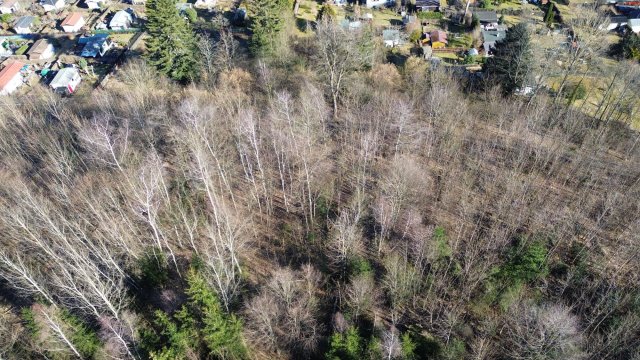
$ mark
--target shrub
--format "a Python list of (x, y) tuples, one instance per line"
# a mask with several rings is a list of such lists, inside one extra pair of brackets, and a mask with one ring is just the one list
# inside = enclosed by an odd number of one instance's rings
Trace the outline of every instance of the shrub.
[(565, 96), (570, 104), (576, 101), (577, 100), (581, 100), (585, 99), (587, 94), (587, 90), (583, 83), (581, 82), (578, 83), (569, 85), (566, 90)]
[(157, 249), (151, 249), (146, 251), (139, 261), (140, 277), (140, 282), (142, 286), (149, 287), (155, 287), (164, 285), (168, 279), (168, 269), (166, 256), (162, 252)]
[(547, 249), (541, 241), (536, 241), (525, 245), (520, 240), (516, 247), (510, 252), (508, 262), (502, 266), (495, 276), (507, 285), (511, 286), (531, 282), (548, 274), (548, 266), (546, 261), (547, 255)]
[(417, 17), (420, 19), (431, 19), (438, 20), (443, 18), (443, 14), (441, 12), (423, 11), (422, 11), (417, 13)]
[(197, 13), (195, 9), (191, 8), (187, 8), (185, 11), (185, 14), (189, 22), (194, 23), (197, 21)]
[(13, 19), (13, 15), (11, 14), (4, 14), (0, 15), (0, 23), (4, 23), (9, 24)]

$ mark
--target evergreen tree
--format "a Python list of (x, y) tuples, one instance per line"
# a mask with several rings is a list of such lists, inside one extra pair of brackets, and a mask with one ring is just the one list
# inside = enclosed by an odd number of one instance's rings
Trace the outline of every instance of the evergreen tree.
[(275, 46), (276, 35), (281, 31), (284, 24), (283, 12), (288, 4), (288, 0), (253, 0), (250, 5), (250, 14), (251, 20), (250, 29), (252, 33), (250, 48), (254, 55), (268, 55), (274, 50)]
[(549, 2), (547, 10), (544, 21), (548, 25), (546, 26), (552, 27), (555, 17), (554, 9), (554, 5), (553, 2)]
[(640, 60), (640, 36), (629, 30), (627, 30), (619, 44), (622, 56), (626, 59)]
[(175, 80), (184, 81), (193, 79), (197, 73), (197, 48), (195, 35), (187, 21), (180, 15), (174, 0), (151, 0), (147, 2), (146, 9), (148, 21), (147, 26), (148, 37), (146, 43), (148, 53), (147, 60), (160, 71)]
[(494, 51), (494, 56), (487, 59), (484, 69), (488, 77), (496, 83), (501, 85), (502, 89), (505, 94), (513, 94), (516, 90), (524, 85), (529, 76), (532, 65), (532, 55), (530, 43), (530, 36), (526, 23), (520, 23), (510, 28), (507, 32), (505, 39), (497, 42)]
[(318, 21), (322, 20), (323, 18), (327, 18), (331, 20), (335, 19), (337, 15), (336, 10), (330, 4), (326, 3), (320, 8), (320, 9), (317, 14), (316, 19)]

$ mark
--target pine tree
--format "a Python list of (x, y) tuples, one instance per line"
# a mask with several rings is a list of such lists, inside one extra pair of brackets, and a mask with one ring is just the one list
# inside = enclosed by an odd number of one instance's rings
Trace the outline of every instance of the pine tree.
[(522, 88), (529, 76), (532, 65), (532, 55), (530, 43), (530, 36), (526, 23), (521, 23), (514, 26), (508, 30), (505, 39), (497, 42), (494, 51), (494, 56), (487, 59), (484, 69), (489, 79), (500, 85), (505, 94), (513, 94), (517, 89)]
[(547, 26), (551, 27), (553, 24), (555, 17), (554, 8), (554, 4), (553, 2), (549, 2), (546, 15), (544, 20), (547, 25)]
[(190, 26), (184, 18), (180, 16), (173, 0), (149, 0), (147, 4), (147, 32), (149, 36), (146, 42), (148, 53), (147, 60), (162, 73), (177, 81), (185, 81), (194, 79), (198, 69), (196, 38)]
[(274, 51), (276, 35), (281, 31), (284, 24), (283, 12), (289, 2), (286, 0), (253, 0), (250, 5), (250, 13), (251, 21), (250, 28), (252, 35), (250, 45), (251, 50), (254, 55), (268, 55)]

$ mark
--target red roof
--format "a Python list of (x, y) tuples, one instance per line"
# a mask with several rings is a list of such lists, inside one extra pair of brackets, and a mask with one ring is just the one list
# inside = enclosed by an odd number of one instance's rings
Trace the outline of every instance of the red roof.
[(82, 17), (82, 14), (78, 12), (73, 12), (75, 13), (71, 13), (62, 23), (61, 26), (75, 26)]
[(3, 68), (0, 72), (0, 89), (4, 89), (7, 84), (9, 84), (20, 71), (24, 65), (23, 63), (16, 61), (9, 64)]
[(430, 38), (432, 42), (441, 42), (446, 44), (447, 42), (447, 33), (441, 30), (435, 30), (430, 33)]

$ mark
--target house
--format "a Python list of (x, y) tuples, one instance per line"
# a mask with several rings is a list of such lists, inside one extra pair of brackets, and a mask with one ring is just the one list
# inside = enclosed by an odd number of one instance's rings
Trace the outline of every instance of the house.
[(73, 12), (65, 18), (61, 24), (61, 26), (66, 33), (74, 33), (79, 31), (85, 24), (85, 20), (81, 13), (77, 12)]
[(36, 17), (32, 16), (22, 16), (16, 21), (13, 28), (16, 33), (19, 34), (27, 34), (32, 33), (35, 27)]
[(382, 34), (385, 47), (393, 47), (401, 44), (400, 33), (400, 31), (395, 29), (386, 29), (388, 30), (383, 30)]
[(22, 85), (23, 79), (21, 71), (26, 64), (16, 61), (6, 65), (0, 72), (0, 95), (7, 95), (13, 93), (18, 87)]
[(124, 10), (119, 10), (121, 11), (116, 12), (109, 23), (109, 27), (113, 30), (125, 30), (131, 27), (131, 23), (133, 22), (133, 17), (129, 12)]
[(85, 0), (85, 5), (86, 5), (88, 9), (93, 10), (100, 9), (108, 4), (108, 0)]
[(11, 47), (9, 42), (5, 40), (3, 40), (0, 44), (0, 59), (11, 56), (14, 53)]
[(496, 11), (474, 11), (473, 16), (478, 19), (482, 30), (496, 30), (498, 27), (498, 17)]
[(14, 13), (21, 10), (21, 6), (18, 0), (4, 0), (0, 6), (0, 13), (3, 14), (7, 14)]
[(366, 0), (365, 5), (368, 8), (374, 8), (383, 7), (387, 6), (390, 2), (389, 0)]
[(33, 44), (27, 53), (29, 60), (45, 60), (53, 58), (55, 55), (55, 49), (53, 45), (46, 39), (39, 39)]
[(495, 31), (482, 31), (483, 41), (483, 45), (485, 56), (489, 56), (491, 50), (495, 48), (496, 42), (503, 40), (506, 36), (506, 31), (500, 30)]
[(447, 39), (447, 35), (445, 31), (439, 30), (435, 30), (430, 33), (430, 35), (431, 45), (433, 49), (444, 48), (448, 42)]
[(196, 0), (194, 6), (200, 8), (209, 8), (213, 7), (217, 4), (217, 0)]
[(79, 71), (74, 67), (68, 67), (59, 70), (55, 76), (50, 84), (50, 86), (55, 92), (65, 94), (71, 94), (75, 92), (77, 88), (81, 81), (81, 77)]
[(417, 11), (439, 11), (440, 9), (440, 0), (415, 0), (415, 7)]
[[(627, 21), (628, 21), (627, 17), (623, 15), (619, 15), (615, 16), (610, 16), (608, 24), (604, 24), (608, 27), (606, 27), (609, 31), (621, 28), (627, 25)], [(603, 27), (602, 25), (601, 28)]]
[(40, 3), (46, 13), (47, 12), (58, 10), (64, 8), (65, 4), (65, 0), (41, 0)]
[(87, 37), (83, 37), (79, 39), (79, 44), (84, 44), (84, 46), (80, 56), (84, 57), (92, 57), (94, 58), (104, 56), (115, 44), (108, 38), (108, 34), (98, 34), (93, 36)]
[(637, 34), (640, 33), (640, 19), (628, 19), (627, 25), (631, 30), (632, 31)]
[(355, 30), (361, 28), (362, 24), (359, 20), (342, 19), (339, 24), (343, 29), (350, 30)]
[(175, 6), (177, 10), (181, 13), (185, 12), (188, 9), (193, 8), (194, 5), (190, 3), (176, 3)]

